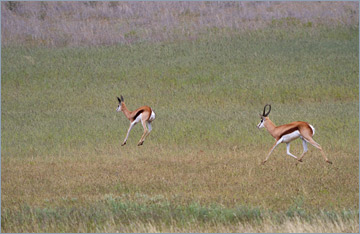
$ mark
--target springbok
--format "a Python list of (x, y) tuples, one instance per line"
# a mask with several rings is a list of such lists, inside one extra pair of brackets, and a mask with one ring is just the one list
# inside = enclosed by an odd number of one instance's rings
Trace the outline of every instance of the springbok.
[(138, 146), (142, 145), (143, 144), (145, 139), (150, 133), (152, 129), (151, 124), (151, 123), (155, 118), (155, 114), (153, 110), (148, 106), (143, 106), (139, 108), (134, 111), (129, 111), (126, 106), (124, 100), (123, 96), (121, 96), (121, 98), (117, 97), (119, 104), (116, 110), (118, 112), (122, 111), (127, 118), (129, 119), (130, 123), (129, 130), (128, 128), (127, 134), (121, 146), (123, 146), (126, 144), (129, 134), (131, 130), (140, 120), (144, 129), (144, 132), (138, 144)]
[[(300, 121), (292, 122), (288, 124), (277, 126), (270, 120), (268, 116), (271, 110), (271, 105), (266, 104), (263, 111), (263, 114), (259, 114), (261, 118), (260, 122), (257, 126), (259, 129), (265, 127), (270, 134), (274, 137), (276, 141), (266, 158), (262, 163), (263, 165), (267, 161), (270, 155), (275, 148), (277, 146), (281, 143), (286, 143), (287, 147), (287, 154), (301, 162), (304, 155), (307, 151), (307, 142), (308, 142), (315, 147), (320, 150), (321, 153), (326, 162), (332, 164), (332, 163), (325, 155), (320, 145), (314, 141), (312, 137), (315, 133), (315, 128), (307, 122)], [(303, 145), (303, 152), (299, 159), (294, 155), (290, 153), (290, 142), (300, 137), (302, 139)], [(267, 113), (265, 113), (267, 105), (269, 109)]]

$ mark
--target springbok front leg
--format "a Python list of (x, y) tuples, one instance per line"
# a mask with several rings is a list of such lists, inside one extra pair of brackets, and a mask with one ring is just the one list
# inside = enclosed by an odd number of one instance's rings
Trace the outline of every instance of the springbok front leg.
[(261, 163), (262, 165), (266, 163), (266, 162), (269, 158), (269, 157), (273, 151), (276, 147), (278, 145), (282, 142), (283, 139), (282, 138), (278, 140), (273, 146), (270, 151), (265, 160)]
[(136, 123), (134, 120), (131, 124), (130, 122), (130, 125), (128, 129), (127, 134), (121, 146), (124, 146), (126, 143), (129, 136), (129, 134), (131, 130)]

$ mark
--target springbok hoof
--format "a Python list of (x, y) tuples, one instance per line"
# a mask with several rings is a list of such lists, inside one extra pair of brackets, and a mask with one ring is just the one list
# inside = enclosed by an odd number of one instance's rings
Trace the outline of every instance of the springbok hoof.
[(143, 145), (143, 142), (139, 142), (138, 145), (139, 146)]
[(302, 159), (298, 159), (297, 161), (299, 162), (303, 162)]
[(264, 165), (266, 162), (266, 161), (264, 161), (260, 163), (262, 164), (260, 165)]
[(127, 145), (126, 144), (126, 142), (124, 142), (121, 146)]
[(326, 160), (327, 163), (331, 164), (333, 163), (329, 160)]

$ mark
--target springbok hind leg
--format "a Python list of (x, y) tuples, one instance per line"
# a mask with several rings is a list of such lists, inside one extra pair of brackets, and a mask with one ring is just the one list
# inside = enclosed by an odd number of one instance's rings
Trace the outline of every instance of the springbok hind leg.
[(144, 138), (144, 141), (146, 137), (147, 138), (150, 133), (152, 130), (151, 122), (147, 122), (148, 131), (146, 135)]
[(148, 132), (148, 129), (147, 129), (145, 121), (142, 121), (142, 125), (144, 129), (144, 132), (138, 144), (138, 146), (144, 145), (143, 144), (143, 143)]
[(321, 146), (311, 138), (305, 138), (310, 144), (319, 149), (324, 159), (327, 163), (332, 164), (332, 162), (328, 159), (323, 151)]
[(307, 147), (307, 143), (305, 139), (302, 138), (303, 146), (303, 152), (301, 156), (299, 157), (298, 161), (301, 162), (302, 162), (302, 158), (303, 158), (308, 149)]
[(292, 157), (296, 159), (297, 159), (297, 157), (291, 153), (290, 152), (290, 143), (287, 143), (286, 146), (287, 150), (287, 154)]
[(147, 128), (148, 126), (147, 131), (147, 132), (143, 137), (143, 138), (142, 142), (146, 141), (145, 140), (148, 136), (152, 130), (152, 127), (150, 122), (147, 122)]

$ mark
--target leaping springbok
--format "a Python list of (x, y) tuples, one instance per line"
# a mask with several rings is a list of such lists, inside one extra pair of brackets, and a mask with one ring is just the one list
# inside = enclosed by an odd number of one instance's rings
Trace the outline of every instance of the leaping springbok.
[[(322, 155), (326, 162), (332, 164), (332, 163), (325, 155), (320, 145), (313, 140), (312, 137), (315, 133), (315, 128), (307, 122), (300, 121), (292, 122), (288, 124), (277, 126), (270, 120), (268, 116), (271, 110), (271, 105), (266, 104), (263, 111), (263, 115), (259, 114), (261, 118), (260, 122), (257, 126), (259, 129), (265, 127), (270, 134), (274, 137), (276, 141), (266, 158), (262, 163), (263, 165), (267, 161), (270, 155), (277, 145), (281, 143), (286, 143), (287, 147), (287, 154), (301, 162), (304, 155), (307, 151), (307, 142), (308, 142), (318, 149), (319, 149)], [(303, 152), (299, 159), (294, 155), (290, 153), (290, 142), (300, 137), (303, 142)], [(265, 113), (267, 105), (269, 109), (267, 113)]]
[[(142, 145), (145, 139), (150, 133), (152, 129), (151, 124), (151, 123), (155, 118), (155, 114), (149, 106), (143, 106), (139, 108), (134, 111), (129, 111), (126, 106), (124, 100), (123, 96), (121, 96), (121, 98), (117, 97), (119, 104), (117, 108), (117, 112), (118, 112), (122, 111), (127, 118), (129, 119), (130, 123), (129, 130), (128, 128), (127, 134), (122, 145), (123, 146), (126, 144), (129, 134), (131, 130), (140, 120), (144, 129), (144, 132), (138, 144), (138, 146)], [(147, 123), (147, 128), (146, 126)]]

